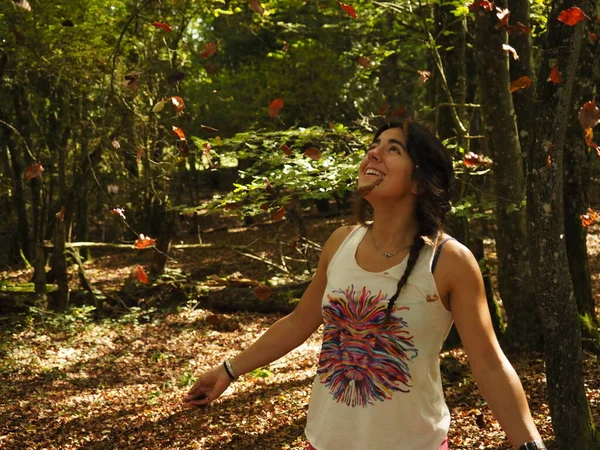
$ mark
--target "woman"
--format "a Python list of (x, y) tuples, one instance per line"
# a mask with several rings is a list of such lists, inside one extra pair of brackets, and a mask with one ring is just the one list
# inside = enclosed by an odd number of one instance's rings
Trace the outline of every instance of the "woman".
[(450, 209), (449, 194), (454, 174), (451, 159), (442, 143), (423, 126), (411, 121), (401, 124), (385, 124), (376, 135), (359, 167), (359, 226), (338, 228), (324, 245), (315, 276), (294, 311), (278, 321), (250, 347), (234, 358), (202, 374), (183, 400), (190, 405), (205, 405), (217, 399), (236, 377), (276, 360), (303, 343), (323, 323), (323, 343), (309, 405), (305, 432), (309, 443), (307, 449), (330, 450), (431, 450), (446, 449), (450, 415), (443, 396), (438, 355), (453, 322), (457, 327), (479, 388), (515, 450), (546, 449), (533, 422), (519, 378), (501, 350), (493, 330), (478, 263), (468, 249), (443, 232), (442, 219)]

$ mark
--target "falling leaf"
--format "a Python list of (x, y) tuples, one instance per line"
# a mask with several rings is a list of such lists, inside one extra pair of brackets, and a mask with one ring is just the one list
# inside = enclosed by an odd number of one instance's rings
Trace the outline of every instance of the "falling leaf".
[(599, 219), (599, 214), (594, 211), (590, 208), (588, 208), (587, 213), (582, 215), (580, 215), (581, 222), (583, 227), (588, 227)]
[(292, 154), (292, 150), (286, 144), (282, 144), (280, 148), (287, 156), (291, 156)]
[(566, 24), (566, 25), (573, 26), (584, 20), (587, 16), (585, 14), (580, 8), (576, 7), (571, 7), (573, 8), (566, 9), (560, 12), (559, 17), (558, 15), (558, 20)]
[(265, 179), (264, 181), (265, 185), (265, 189), (267, 193), (271, 194), (274, 193), (274, 190), (268, 179)]
[(112, 208), (112, 213), (116, 215), (118, 215), (124, 220), (126, 220), (126, 217), (124, 212), (124, 208), (114, 208), (113, 210)]
[(563, 78), (560, 72), (557, 63), (551, 70), (548, 80), (555, 84), (559, 84), (563, 82)]
[(283, 206), (280, 208), (273, 214), (272, 219), (275, 222), (281, 221), (283, 218), (286, 212), (286, 208)]
[(509, 9), (503, 9), (499, 8), (496, 15), (499, 20), (499, 22), (495, 25), (495, 29), (499, 29), (508, 27), (509, 25), (509, 21), (510, 13)]
[(598, 40), (598, 35), (594, 33), (590, 32), (588, 32), (588, 36), (591, 42), (597, 42)]
[(259, 284), (254, 291), (256, 298), (262, 301), (266, 301), (270, 298), (272, 294), (272, 289), (268, 286), (263, 284)]
[(289, 49), (289, 43), (286, 41), (284, 41), (284, 46), (283, 44), (282, 50), (283, 52), (287, 52)]
[(20, 7), (26, 10), (27, 11), (31, 11), (31, 7), (27, 0), (13, 0), (15, 5)]
[(152, 109), (152, 112), (157, 113), (163, 110), (165, 106), (165, 99), (163, 99), (156, 103)]
[(481, 0), (471, 4), (469, 7), (470, 10), (473, 11), (480, 7), (487, 10), (492, 11), (494, 10), (494, 4), (488, 0)]
[(171, 32), (172, 30), (167, 24), (160, 22), (153, 22), (152, 24), (154, 27), (162, 29), (167, 32)]
[(364, 66), (362, 67), (369, 68), (371, 65), (371, 59), (368, 57), (364, 56), (360, 56), (358, 60), (359, 65)]
[(145, 284), (149, 284), (149, 280), (147, 275), (141, 265), (138, 265), (136, 269), (137, 276), (137, 280), (141, 283)]
[(136, 152), (136, 158), (137, 164), (141, 164), (141, 160), (144, 154), (144, 149), (141, 147), (137, 147)]
[(28, 181), (35, 178), (40, 177), (43, 171), (45, 170), (41, 164), (36, 163), (31, 165), (26, 168), (25, 173), (25, 181)]
[(509, 45), (507, 44), (502, 44), (502, 49), (511, 53), (513, 57), (514, 60), (518, 60), (519, 58), (519, 57), (515, 49)]
[(144, 234), (140, 234), (138, 239), (135, 241), (134, 245), (136, 249), (142, 249), (152, 245), (156, 242), (156, 239), (153, 239), (149, 237), (144, 236)]
[(203, 154), (207, 160), (210, 167), (212, 168), (215, 166), (212, 162), (211, 154), (212, 146), (210, 143), (206, 142), (202, 144), (203, 150)]
[(174, 126), (172, 126), (172, 129), (175, 135), (177, 135), (178, 138), (182, 140), (186, 140), (186, 137), (184, 132), (181, 128)]
[(61, 222), (63, 222), (66, 211), (66, 207), (63, 205), (58, 213), (56, 213), (56, 218)]
[(552, 152), (555, 146), (553, 143), (547, 141), (545, 142), (546, 148), (545, 150), (546, 154), (546, 159), (545, 168), (547, 169), (551, 167), (552, 163)]
[(218, 71), (218, 66), (214, 61), (210, 61), (205, 67), (206, 72), (210, 74), (216, 74)]
[(407, 114), (407, 110), (406, 106), (401, 106), (401, 107), (395, 110), (391, 113), (391, 116), (396, 117), (401, 116), (399, 117), (404, 116)]
[(261, 4), (259, 0), (251, 0), (250, 4), (249, 5), (252, 10), (253, 11), (261, 15), (262, 16), (263, 15), (265, 10), (264, 9)]
[(355, 10), (352, 6), (345, 4), (338, 0), (338, 3), (343, 10), (348, 13), (351, 17), (355, 19), (357, 18), (357, 14)]
[(531, 32), (531, 28), (527, 26), (526, 26), (520, 22), (516, 22), (518, 23), (514, 26), (510, 26), (506, 27), (507, 32), (511, 33), (512, 34), (530, 34)]
[(113, 137), (112, 143), (111, 143), (114, 149), (119, 149), (121, 146), (119, 142), (116, 137), (114, 139)]
[(266, 203), (261, 204), (260, 209), (266, 212), (270, 209), (270, 205), (268, 202)]
[(218, 46), (218, 44), (214, 43), (206, 43), (202, 51), (200, 52), (199, 56), (205, 59), (207, 59), (211, 57), (216, 53)]
[(284, 102), (282, 98), (276, 98), (270, 104), (268, 109), (268, 113), (271, 118), (274, 118), (278, 116), (280, 112), (284, 105)]
[(71, 19), (66, 19), (61, 22), (61, 24), (62, 26), (67, 27), (73, 27), (74, 25), (74, 24)]
[(304, 155), (312, 159), (312, 160), (316, 160), (320, 159), (321, 155), (321, 154), (320, 150), (314, 147), (310, 147), (304, 151)]
[(379, 114), (382, 116), (386, 115), (387, 111), (389, 110), (390, 106), (388, 103), (386, 103), (382, 105), (379, 110)]
[(125, 81), (123, 83), (124, 87), (128, 88), (129, 89), (135, 90), (138, 88), (139, 84), (139, 79), (138, 77), (139, 73), (133, 73), (129, 74), (124, 77)]
[(580, 123), (584, 129), (588, 128), (592, 128), (597, 125), (600, 121), (600, 109), (596, 107), (595, 100), (592, 100), (585, 103), (580, 110), (578, 114), (578, 118)]
[(425, 71), (417, 70), (418, 73), (420, 78), (421, 82), (425, 83), (428, 82), (431, 75), (431, 72), (429, 71)]
[(188, 156), (189, 146), (187, 140), (181, 140), (181, 139), (176, 142), (176, 146), (180, 155), (183, 156)]
[(183, 97), (175, 96), (171, 96), (170, 99), (174, 108), (175, 112), (178, 114), (182, 112), (185, 108), (185, 104), (183, 99), (181, 98)]
[(512, 93), (518, 90), (523, 89), (529, 87), (532, 83), (532, 79), (527, 76), (523, 76), (511, 82), (510, 87), (510, 92)]
[(481, 154), (478, 154), (471, 152), (464, 154), (463, 165), (467, 167), (478, 167), (483, 165), (487, 165), (492, 163), (491, 159)]

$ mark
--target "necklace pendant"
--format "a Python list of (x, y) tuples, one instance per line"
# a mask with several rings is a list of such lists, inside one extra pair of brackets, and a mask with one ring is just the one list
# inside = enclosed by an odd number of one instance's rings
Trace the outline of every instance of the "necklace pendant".
[(397, 252), (392, 253), (380, 252), (382, 256), (387, 257), (385, 258), (389, 258), (394, 257)]

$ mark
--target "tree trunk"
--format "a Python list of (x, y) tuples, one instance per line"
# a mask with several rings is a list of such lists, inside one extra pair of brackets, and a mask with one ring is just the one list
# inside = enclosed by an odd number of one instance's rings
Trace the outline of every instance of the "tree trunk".
[(565, 175), (564, 182), (565, 234), (567, 253), (577, 307), (583, 323), (591, 326), (581, 328), (585, 338), (592, 338), (591, 331), (600, 325), (596, 313), (588, 261), (586, 230), (581, 224), (580, 215), (586, 213), (589, 206), (589, 200), (588, 196), (590, 175), (589, 170), (592, 163), (591, 154), (588, 150), (582, 137), (582, 129), (577, 117), (579, 107), (594, 97), (595, 90), (593, 68), (595, 46), (587, 45), (583, 47), (578, 66), (579, 72), (574, 94), (570, 120), (564, 152)]
[(557, 85), (543, 81), (539, 84), (537, 92), (535, 130), (529, 155), (529, 170), (527, 189), (528, 221), (531, 240), (529, 254), (533, 275), (532, 282), (537, 293), (546, 347), (547, 385), (552, 422), (559, 450), (581, 449), (586, 450), (597, 450), (600, 442), (595, 430), (585, 392), (580, 328), (564, 237), (563, 158), (568, 124), (573, 114), (572, 95), (576, 79), (582, 43), (586, 33), (585, 24), (570, 27), (557, 20), (559, 12), (574, 6), (582, 7), (588, 15), (594, 16), (587, 4), (570, 0), (554, 0), (548, 23), (547, 42), (538, 80), (546, 80), (550, 75), (551, 61), (558, 64), (565, 81)]
[(475, 39), (476, 59), (479, 75), (484, 127), (487, 145), (494, 161), (494, 187), (496, 195), (496, 223), (495, 236), (498, 259), (498, 278), (499, 290), (508, 318), (508, 324), (504, 338), (505, 345), (514, 349), (536, 349), (542, 347), (542, 336), (539, 325), (539, 318), (531, 288), (531, 279), (527, 254), (527, 241), (526, 212), (523, 206), (525, 199), (525, 178), (523, 170), (522, 158), (511, 93), (508, 88), (510, 84), (508, 54), (502, 46), (508, 42), (505, 30), (494, 29), (498, 21), (495, 13), (479, 7), (475, 12), (476, 35)]
[(174, 210), (168, 210), (165, 214), (165, 221), (162, 225), (162, 229), (157, 239), (156, 248), (157, 252), (155, 252), (151, 266), (151, 274), (155, 277), (161, 276), (164, 272), (172, 240), (176, 236), (177, 228), (178, 212)]
[[(518, 59), (510, 58), (510, 78), (512, 82), (523, 76), (531, 78), (533, 82), (531, 86), (517, 91), (513, 94), (513, 101), (519, 133), (519, 137), (523, 156), (524, 171), (527, 172), (527, 161), (526, 152), (529, 147), (530, 137), (532, 133), (533, 121), (535, 115), (533, 110), (535, 89), (535, 79), (532, 55), (532, 43), (530, 34), (524, 33), (513, 33), (509, 35), (510, 45), (516, 50), (519, 57)], [(508, 0), (508, 7), (510, 11), (510, 24), (521, 23), (527, 27), (531, 27), (529, 0)]]
[(58, 310), (64, 310), (67, 308), (69, 299), (69, 291), (65, 246), (65, 225), (63, 220), (57, 216), (54, 228), (54, 246), (52, 270), (56, 277), (58, 288)]

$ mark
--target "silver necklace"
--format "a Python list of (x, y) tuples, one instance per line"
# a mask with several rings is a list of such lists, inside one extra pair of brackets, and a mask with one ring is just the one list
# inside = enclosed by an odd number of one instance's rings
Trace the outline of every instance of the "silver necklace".
[(401, 251), (411, 247), (412, 244), (401, 248), (392, 253), (384, 252), (380, 250), (375, 242), (372, 228), (370, 228), (371, 232), (371, 239), (373, 244), (375, 248), (380, 254), (381, 255), (386, 258), (390, 258), (394, 256)]

